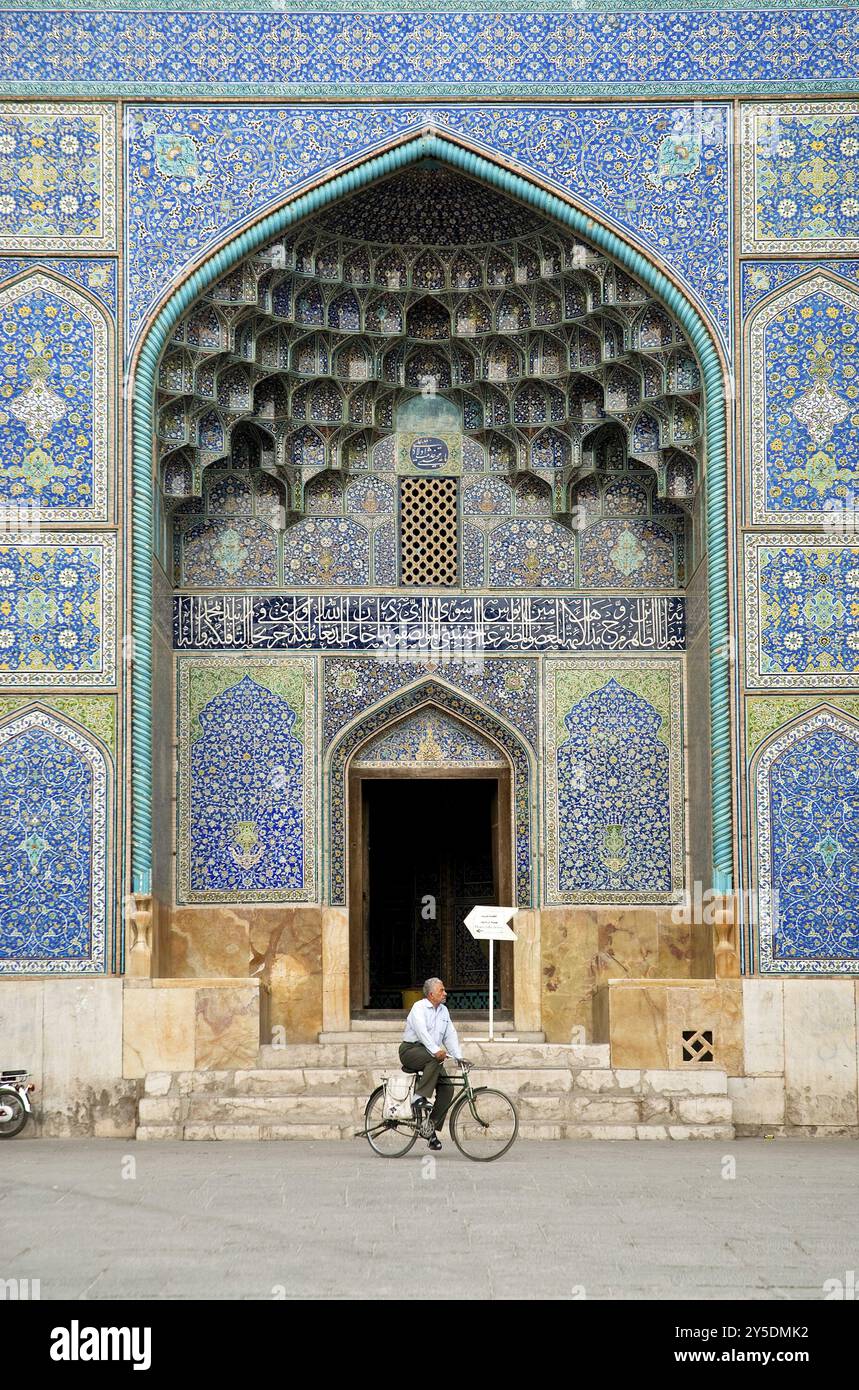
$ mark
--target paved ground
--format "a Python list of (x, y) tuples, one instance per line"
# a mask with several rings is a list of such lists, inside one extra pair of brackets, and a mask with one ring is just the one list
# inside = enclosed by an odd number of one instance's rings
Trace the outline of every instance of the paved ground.
[(433, 1166), (424, 1144), (397, 1162), (374, 1157), (362, 1142), (230, 1144), (19, 1140), (0, 1144), (0, 1279), (39, 1278), (42, 1298), (349, 1298), (417, 1296), (521, 1298), (822, 1299), (824, 1281), (859, 1272), (859, 1148), (851, 1141), (761, 1141), (665, 1143), (518, 1143), (506, 1157), (490, 1165), (470, 1164), (447, 1145)]

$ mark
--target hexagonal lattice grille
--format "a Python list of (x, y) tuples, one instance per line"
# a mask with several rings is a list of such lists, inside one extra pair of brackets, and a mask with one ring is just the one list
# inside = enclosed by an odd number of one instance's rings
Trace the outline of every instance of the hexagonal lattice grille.
[(401, 584), (413, 586), (454, 586), (458, 579), (457, 532), (457, 482), (455, 478), (405, 478), (401, 485)]

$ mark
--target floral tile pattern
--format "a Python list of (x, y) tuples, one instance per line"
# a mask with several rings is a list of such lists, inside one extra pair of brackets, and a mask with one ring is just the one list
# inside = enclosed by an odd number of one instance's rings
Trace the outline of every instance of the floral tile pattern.
[(3, 346), (3, 376), (0, 388), (0, 507), (27, 508), (43, 513), (46, 521), (107, 520), (111, 417), (112, 335), (106, 316), (75, 290), (43, 273), (32, 273), (0, 290), (0, 340)]
[(53, 274), (59, 279), (69, 280), (86, 289), (109, 309), (114, 319), (117, 311), (117, 262), (112, 259), (92, 257), (49, 257), (29, 256), (25, 257), (0, 257), (0, 283), (17, 276), (23, 272), (38, 269)]
[(459, 722), (440, 711), (424, 711), (409, 716), (364, 746), (353, 759), (352, 766), (363, 768), (383, 768), (393, 765), (418, 769), (481, 766), (497, 768), (508, 766), (496, 747)]
[(115, 537), (105, 533), (51, 533), (37, 542), (26, 536), (4, 535), (0, 541), (0, 685), (39, 688), (61, 686), (105, 686), (115, 681)]
[(859, 956), (859, 885), (855, 869), (859, 855), (859, 722), (825, 704), (771, 737), (757, 763), (755, 774), (755, 862), (759, 904), (760, 969), (763, 974), (854, 974)]
[(829, 260), (803, 259), (784, 261), (747, 261), (741, 265), (741, 298), (742, 312), (744, 319), (759, 301), (774, 291), (804, 275), (825, 273), (853, 283), (859, 283), (859, 261), (845, 258)]
[(128, 326), (131, 338), (172, 281), (219, 240), (319, 176), (416, 128), (446, 129), (606, 215), (673, 268), (727, 340), (729, 329), (730, 108), (716, 105), (697, 110), (688, 106), (617, 106), (609, 108), (554, 106), (456, 106), (260, 107), (211, 105), (188, 107), (133, 107), (127, 117)]
[(742, 111), (742, 251), (746, 253), (767, 252), (859, 252), (859, 106), (846, 102), (748, 105)]
[(315, 897), (315, 770), (313, 752), (313, 662), (302, 657), (238, 663), (213, 660), (187, 660), (179, 665), (180, 750), (179, 759), (179, 822), (177, 898), (178, 902), (313, 901)]
[(584, 663), (551, 660), (546, 663), (546, 737), (545, 746), (547, 877), (547, 902), (677, 902), (684, 884), (682, 680), (680, 664), (658, 660), (634, 663), (601, 661)]
[(746, 396), (749, 406), (750, 471), (752, 480), (752, 518), (755, 523), (819, 525), (827, 513), (839, 513), (853, 505), (857, 450), (859, 446), (859, 287), (855, 292), (824, 274), (813, 274), (770, 301), (752, 319), (748, 338), (750, 389)]
[(0, 905), (0, 975), (28, 973), (79, 974), (102, 973), (106, 969), (109, 907), (109, 766), (100, 748), (82, 729), (38, 706), (0, 720), (0, 862), (3, 866), (3, 893)]
[(116, 139), (114, 110), (108, 105), (19, 104), (0, 104), (0, 251), (96, 251), (116, 248)]
[(815, 687), (821, 689), (853, 686), (859, 664), (859, 545), (822, 545), (818, 536), (747, 535), (745, 539), (746, 631), (746, 684), (751, 688)]
[(708, 5), (685, 11), (675, 3), (624, 4), (600, 3), (578, 10), (566, 4), (438, 2), (434, 7), (380, 2), (356, 9), (318, 0), (311, 10), (291, 5), (228, 2), (219, 6), (147, 4), (146, 11), (112, 0), (93, 11), (69, 4), (61, 11), (35, 3), (2, 26), (0, 81), (8, 91), (91, 92), (95, 77), (102, 92), (125, 95), (325, 96), (451, 93), (462, 95), (606, 95), (791, 90), (848, 90), (856, 85), (857, 67), (850, 11), (841, 6)]

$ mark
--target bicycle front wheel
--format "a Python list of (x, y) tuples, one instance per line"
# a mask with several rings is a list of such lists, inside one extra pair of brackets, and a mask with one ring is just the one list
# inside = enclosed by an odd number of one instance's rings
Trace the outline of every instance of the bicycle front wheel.
[(518, 1132), (518, 1113), (512, 1101), (504, 1093), (488, 1088), (483, 1088), (474, 1092), (472, 1097), (464, 1095), (457, 1105), (451, 1117), (451, 1131), (455, 1144), (463, 1155), (474, 1161), (492, 1161), (507, 1152), (515, 1140)]
[(367, 1139), (374, 1151), (384, 1157), (395, 1158), (405, 1155), (414, 1145), (418, 1137), (417, 1128), (414, 1122), (386, 1120), (384, 1114), (384, 1088), (380, 1086), (372, 1093), (365, 1109), (364, 1120)]

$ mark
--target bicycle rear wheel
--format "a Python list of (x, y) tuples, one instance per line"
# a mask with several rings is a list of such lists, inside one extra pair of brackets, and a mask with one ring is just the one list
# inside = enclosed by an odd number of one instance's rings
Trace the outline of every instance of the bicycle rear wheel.
[(366, 1106), (364, 1118), (368, 1141), (375, 1152), (384, 1157), (395, 1158), (405, 1155), (414, 1145), (418, 1137), (417, 1128), (413, 1121), (394, 1121), (386, 1120), (383, 1113), (384, 1099), (384, 1088), (380, 1086), (371, 1095)]
[(504, 1093), (488, 1088), (480, 1088), (471, 1098), (465, 1094), (457, 1104), (451, 1117), (450, 1129), (455, 1143), (462, 1154), (473, 1161), (491, 1161), (500, 1157), (509, 1150), (518, 1133), (518, 1114), (512, 1101)]

